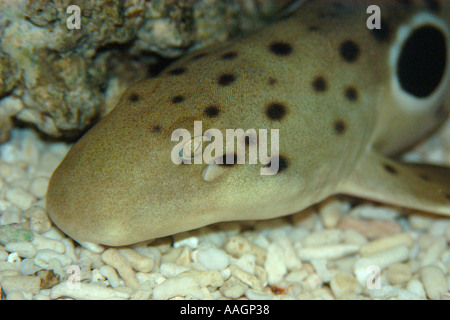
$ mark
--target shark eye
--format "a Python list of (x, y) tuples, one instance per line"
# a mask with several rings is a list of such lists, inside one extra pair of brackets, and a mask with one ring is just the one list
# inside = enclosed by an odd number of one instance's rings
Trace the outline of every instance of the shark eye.
[(403, 43), (397, 63), (397, 68), (396, 72), (401, 88), (411, 95), (420, 98), (425, 98), (431, 95), (439, 86), (443, 78), (447, 64), (447, 57), (446, 38), (442, 31), (433, 25), (426, 24), (414, 29)]
[(395, 40), (391, 45), (389, 57), (389, 64), (391, 72), (391, 88), (393, 97), (404, 111), (424, 114), (433, 114), (442, 103), (450, 78), (450, 71), (449, 64), (450, 56), (449, 43), (450, 32), (445, 20), (428, 12), (421, 12), (411, 18), (407, 23), (400, 25), (397, 30)]

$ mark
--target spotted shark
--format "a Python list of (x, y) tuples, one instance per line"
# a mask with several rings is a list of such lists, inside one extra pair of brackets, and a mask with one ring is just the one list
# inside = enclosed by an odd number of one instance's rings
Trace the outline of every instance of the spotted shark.
[[(138, 82), (126, 90), (115, 108), (74, 144), (51, 178), (46, 199), (49, 216), (58, 227), (75, 240), (115, 246), (126, 245), (169, 235), (222, 221), (267, 219), (295, 213), (338, 193), (445, 216), (450, 216), (450, 168), (401, 162), (395, 156), (427, 136), (446, 119), (449, 107), (450, 53), (450, 2), (414, 0), (317, 0), (304, 2), (283, 18), (251, 34), (217, 46), (190, 53), (170, 66), (156, 77)], [(278, 130), (277, 154), (278, 168), (275, 174), (260, 174), (267, 163), (243, 164), (221, 160), (238, 158), (231, 151), (216, 149), (215, 160), (198, 164), (172, 161), (174, 131), (183, 127), (191, 133), (192, 139), (185, 141), (187, 148), (180, 151), (180, 157), (193, 159), (208, 148), (208, 141), (193, 134), (194, 121), (201, 121), (204, 130), (213, 128), (223, 132), (231, 128)], [(242, 138), (247, 151), (262, 139), (257, 135)]]

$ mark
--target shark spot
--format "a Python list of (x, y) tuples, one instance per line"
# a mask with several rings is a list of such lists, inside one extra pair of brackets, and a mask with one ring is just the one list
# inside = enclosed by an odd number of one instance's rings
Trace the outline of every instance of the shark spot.
[(313, 25), (309, 26), (308, 30), (312, 32), (320, 30), (318, 29), (320, 28), (316, 25)]
[(370, 31), (373, 37), (378, 41), (383, 42), (389, 40), (391, 33), (391, 31), (390, 26), (386, 20), (382, 19), (381, 20), (380, 25), (380, 29), (371, 29)]
[(128, 96), (128, 100), (131, 102), (135, 102), (134, 103), (139, 101), (140, 100), (140, 96), (136, 93), (132, 93)]
[[(237, 155), (235, 154), (234, 153), (232, 163), (229, 161), (227, 161), (227, 155), (223, 155), (222, 158), (222, 162), (221, 164), (217, 164), (223, 167), (231, 167), (237, 164)], [(229, 155), (228, 156), (229, 158)]]
[(326, 91), (327, 87), (327, 83), (325, 79), (321, 76), (320, 76), (316, 78), (315, 78), (312, 84), (313, 88), (316, 92), (322, 92)]
[(220, 108), (217, 106), (213, 105), (208, 107), (204, 110), (205, 115), (210, 118), (214, 118), (218, 116), (220, 112)]
[(333, 124), (333, 126), (334, 130), (337, 135), (341, 135), (341, 134), (345, 133), (346, 129), (347, 129), (347, 125), (346, 125), (345, 121), (341, 120), (336, 120)]
[(352, 62), (356, 61), (359, 55), (360, 51), (359, 46), (354, 42), (350, 40), (346, 40), (348, 41), (343, 42), (340, 47), (340, 54), (343, 59), (347, 62)]
[(397, 169), (391, 165), (385, 163), (384, 165), (383, 163), (383, 168), (389, 173), (393, 175), (397, 175), (398, 173)]
[(293, 50), (292, 46), (288, 43), (282, 42), (274, 42), (270, 44), (270, 51), (274, 54), (278, 56), (287, 56), (291, 54)]
[(235, 59), (238, 55), (237, 52), (233, 51), (231, 51), (226, 53), (221, 56), (221, 59), (226, 60), (231, 60)]
[(268, 84), (272, 86), (276, 84), (277, 83), (277, 79), (273, 78), (274, 77), (269, 77), (268, 82)]
[(178, 95), (172, 98), (172, 103), (176, 103), (175, 104), (183, 102), (185, 99), (185, 97), (181, 95)]
[(153, 126), (151, 130), (153, 134), (154, 133), (160, 133), (162, 129), (160, 125), (159, 124), (154, 126)]
[(358, 90), (353, 87), (347, 87), (345, 91), (345, 97), (350, 101), (356, 101), (358, 98)]
[(286, 170), (288, 167), (288, 161), (284, 156), (280, 156), (279, 159), (279, 168), (278, 172), (280, 172)]
[[(281, 155), (279, 155), (278, 160), (278, 169), (277, 174), (287, 169), (289, 165), (287, 158)], [(271, 161), (264, 167), (271, 167), (272, 165), (272, 161)]]
[(220, 76), (218, 80), (219, 85), (223, 86), (227, 86), (233, 83), (236, 79), (235, 75), (231, 74), (224, 74)]
[(269, 104), (266, 109), (266, 114), (269, 119), (274, 120), (280, 120), (285, 116), (287, 111), (285, 106), (284, 105), (284, 104), (277, 102), (273, 102)]

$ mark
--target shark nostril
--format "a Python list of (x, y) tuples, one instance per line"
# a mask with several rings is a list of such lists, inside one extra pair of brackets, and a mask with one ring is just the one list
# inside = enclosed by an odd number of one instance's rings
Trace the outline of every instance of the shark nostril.
[(217, 158), (210, 163), (209, 163), (207, 167), (203, 170), (202, 175), (203, 180), (208, 182), (213, 181), (223, 175), (227, 171), (227, 169), (232, 167), (238, 163), (238, 158), (236, 154), (226, 154)]

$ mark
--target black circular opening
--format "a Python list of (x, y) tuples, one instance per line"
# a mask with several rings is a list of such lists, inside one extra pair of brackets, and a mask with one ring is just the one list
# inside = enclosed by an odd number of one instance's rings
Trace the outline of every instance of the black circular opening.
[(442, 31), (435, 27), (430, 25), (426, 25), (414, 30), (402, 47), (397, 66), (397, 73), (400, 84), (403, 89), (414, 96), (423, 98), (428, 96), (437, 88), (443, 77), (447, 63), (447, 55), (446, 40)]

